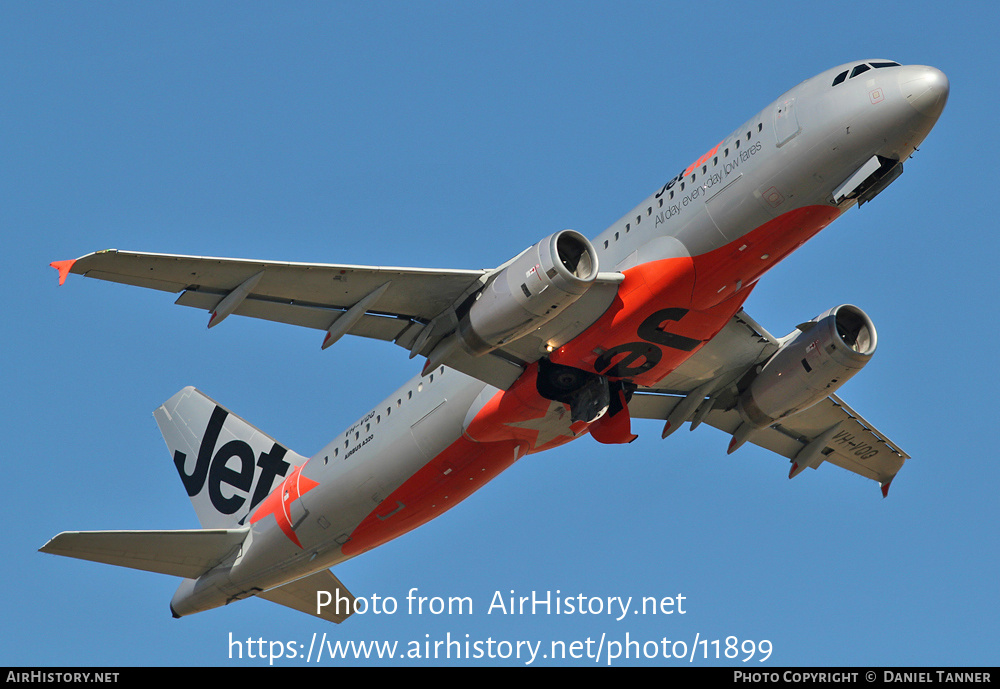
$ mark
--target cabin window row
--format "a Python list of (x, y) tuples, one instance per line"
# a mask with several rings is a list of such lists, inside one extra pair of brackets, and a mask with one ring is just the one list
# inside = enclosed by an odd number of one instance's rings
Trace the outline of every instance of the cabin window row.
[[(690, 174), (689, 179), (685, 181), (682, 175), (678, 175), (675, 179), (668, 183), (668, 187), (680, 180), (679, 191), (684, 191), (687, 183), (693, 183), (697, 180), (697, 170)], [(737, 137), (732, 144), (732, 150), (739, 150), (741, 146), (741, 137)], [(723, 152), (722, 159), (729, 158), (731, 147), (726, 147)], [(720, 156), (715, 155), (711, 164), (713, 168), (719, 164)], [(706, 175), (710, 165), (706, 164), (701, 165), (701, 174)], [(754, 133), (752, 129), (746, 132), (746, 141), (750, 141)], [(670, 201), (674, 198), (675, 190), (670, 189), (667, 197)], [(635, 225), (639, 225), (643, 217), (641, 213), (636, 216)], [(660, 197), (658, 201), (657, 207), (662, 208), (664, 204), (664, 198)], [(757, 133), (762, 132), (763, 124), (759, 122), (756, 128)], [(653, 207), (649, 206), (646, 211), (646, 217), (651, 216)], [(625, 227), (625, 233), (630, 232), (632, 223), (628, 222)], [(609, 248), (610, 240), (604, 240), (604, 249)], [(614, 241), (618, 241), (620, 237), (620, 232), (615, 232)]]
[[(436, 373), (431, 373), (428, 378), (428, 383), (433, 383), (436, 375), (443, 375), (445, 367), (441, 366)], [(346, 451), (350, 446), (351, 441), (350, 432), (345, 436), (344, 445)], [(353, 441), (360, 441), (361, 430), (353, 432)], [(370, 432), (372, 427), (372, 422), (370, 421), (365, 423), (365, 433)], [(424, 385), (423, 380), (416, 386), (416, 392), (422, 392)], [(405, 400), (401, 397), (396, 400), (396, 408), (400, 408)], [(376, 425), (380, 424), (382, 414), (380, 413), (375, 416), (374, 422)], [(409, 390), (406, 396), (406, 400), (411, 400), (414, 394), (414, 390)], [(385, 416), (388, 417), (392, 411), (392, 405), (386, 407)], [(333, 453), (334, 458), (338, 457), (340, 448), (334, 448)], [(329, 460), (329, 455), (323, 458), (325, 462)]]

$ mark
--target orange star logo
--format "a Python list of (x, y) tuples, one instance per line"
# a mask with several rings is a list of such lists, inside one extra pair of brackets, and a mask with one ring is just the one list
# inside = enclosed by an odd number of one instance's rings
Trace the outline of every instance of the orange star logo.
[(303, 548), (295, 533), (290, 513), (291, 505), (304, 494), (320, 484), (300, 474), (304, 465), (298, 467), (267, 497), (261, 503), (250, 519), (251, 524), (255, 523), (269, 514), (273, 514), (278, 526), (285, 535), (300, 548)]

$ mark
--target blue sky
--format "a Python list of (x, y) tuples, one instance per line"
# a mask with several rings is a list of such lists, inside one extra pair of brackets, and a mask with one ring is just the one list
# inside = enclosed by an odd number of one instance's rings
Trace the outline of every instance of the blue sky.
[[(998, 635), (996, 406), (997, 328), (991, 316), (997, 242), (991, 157), (998, 108), (995, 4), (966, 2), (943, 14), (938, 3), (767, 4), (594, 2), (502, 3), (5, 3), (0, 6), (0, 222), (8, 239), (0, 260), (8, 287), (3, 321), (7, 511), (2, 603), (4, 665), (229, 665), (229, 638), (308, 642), (314, 633), (355, 641), (498, 640), (711, 640), (770, 641), (770, 665), (994, 665)], [(61, 530), (197, 528), (198, 524), (150, 413), (184, 385), (194, 385), (302, 454), (310, 455), (416, 372), (420, 364), (392, 345), (348, 339), (323, 352), (317, 332), (236, 318), (208, 332), (204, 313), (176, 307), (167, 294), (72, 278), (61, 289), (48, 263), (105, 248), (301, 261), (462, 268), (495, 267), (542, 237), (568, 226), (593, 237), (788, 87), (834, 65), (867, 57), (934, 65), (949, 75), (952, 91), (944, 116), (899, 179), (872, 204), (851, 211), (768, 274), (745, 307), (776, 335), (840, 302), (861, 305), (879, 328), (879, 350), (871, 364), (842, 390), (843, 397), (912, 455), (884, 501), (875, 484), (827, 466), (788, 482), (786, 461), (750, 446), (726, 457), (728, 438), (707, 426), (660, 441), (658, 423), (636, 423), (639, 440), (626, 447), (605, 448), (588, 438), (523, 460), (443, 517), (335, 570), (356, 596), (395, 597), (399, 613), (357, 616), (337, 627), (257, 599), (175, 621), (166, 608), (178, 582), (172, 578), (39, 554), (35, 550)], [(487, 615), (495, 591), (604, 597), (685, 596), (685, 615)], [(402, 604), (413, 586), (426, 596), (469, 596), (473, 615), (409, 615)]]

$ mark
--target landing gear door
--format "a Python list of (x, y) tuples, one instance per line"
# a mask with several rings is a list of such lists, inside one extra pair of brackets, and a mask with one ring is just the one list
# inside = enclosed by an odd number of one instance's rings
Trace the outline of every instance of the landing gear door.
[(779, 101), (775, 107), (774, 116), (774, 123), (776, 138), (776, 145), (780, 147), (796, 136), (800, 129), (797, 119), (794, 98)]

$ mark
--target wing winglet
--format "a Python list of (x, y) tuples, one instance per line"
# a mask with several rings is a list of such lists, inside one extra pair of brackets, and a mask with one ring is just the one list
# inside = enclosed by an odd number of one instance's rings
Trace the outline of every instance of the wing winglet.
[(49, 265), (57, 270), (59, 275), (59, 284), (60, 286), (64, 284), (68, 275), (77, 259), (69, 259), (71, 260), (55, 261), (50, 263)]
[(881, 491), (884, 499), (886, 498), (891, 484), (895, 476), (894, 476), (881, 485)]

